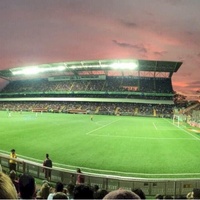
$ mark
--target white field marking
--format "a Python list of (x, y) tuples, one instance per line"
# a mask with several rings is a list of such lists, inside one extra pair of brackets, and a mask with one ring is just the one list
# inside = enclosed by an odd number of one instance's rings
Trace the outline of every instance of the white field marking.
[(107, 126), (120, 120), (121, 119), (117, 119), (119, 120), (113, 121), (107, 124), (93, 130), (86, 133), (86, 135), (88, 135), (94, 132)]
[(156, 126), (154, 122), (153, 121), (153, 125), (156, 130), (158, 130), (158, 128)]
[(179, 126), (180, 127), (175, 126), (174, 124), (170, 122), (166, 119), (162, 118), (165, 120), (169, 123), (172, 124), (179, 129), (190, 135), (195, 138), (195, 139), (200, 140), (200, 138), (198, 138), (198, 137), (193, 135), (193, 134), (187, 131)]
[(144, 137), (137, 137), (127, 136), (117, 135), (113, 135), (103, 134), (105, 135), (101, 134), (92, 134), (91, 136), (106, 137), (114, 137), (112, 138), (116, 137), (121, 138), (136, 139), (140, 139), (145, 140), (143, 139), (152, 140), (197, 140), (194, 138), (160, 138)]
[(103, 125), (107, 124), (107, 121), (103, 120), (105, 121), (102, 120), (101, 121), (97, 121), (97, 123), (95, 120), (95, 124), (102, 126)]
[[(115, 173), (127, 175), (135, 175), (152, 176), (175, 176), (173, 175), (179, 176), (183, 176), (190, 175), (188, 176), (196, 175), (200, 175), (200, 173), (176, 173), (172, 174), (168, 173), (164, 174), (159, 174), (141, 173), (134, 173), (130, 172), (114, 171), (110, 170), (96, 169), (91, 168), (81, 167), (82, 170), (88, 170), (98, 172)], [(38, 163), (38, 162), (42, 164), (40, 165), (43, 165), (43, 160), (36, 159), (29, 157), (17, 154), (19, 155), (17, 156), (21, 158), (28, 159), (30, 161), (34, 161)], [(59, 163), (53, 163), (55, 167), (56, 166), (62, 166), (66, 168), (73, 168), (75, 171), (79, 166), (67, 165)], [(3, 155), (9, 155), (10, 152), (5, 151), (1, 150), (0, 151), (1, 152), (7, 153)], [(118, 177), (114, 175), (101, 174), (103, 175), (113, 177)], [(125, 177), (128, 178), (134, 178), (132, 177)], [(192, 178), (188, 178), (190, 181), (191, 179)], [(92, 174), (96, 174), (94, 173), (89, 173)], [(142, 178), (137, 178), (140, 179)], [(160, 178), (155, 178), (158, 179)], [(186, 179), (187, 179), (187, 178), (183, 178)], [(172, 179), (174, 179), (173, 177)], [(149, 180), (149, 177), (148, 178)]]
[[(153, 121), (154, 127), (158, 130), (166, 131), (165, 130), (167, 131), (172, 130), (177, 130), (177, 129), (176, 125), (174, 128), (174, 126), (172, 123), (173, 126), (170, 126), (169, 128), (169, 122), (168, 121), (166, 122), (160, 122), (154, 123)], [(157, 127), (156, 125), (157, 123)], [(166, 127), (167, 125), (167, 129)]]

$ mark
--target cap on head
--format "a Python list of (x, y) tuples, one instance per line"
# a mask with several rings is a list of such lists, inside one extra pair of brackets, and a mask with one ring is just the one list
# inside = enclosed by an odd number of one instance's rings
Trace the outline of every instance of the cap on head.
[(15, 152), (15, 149), (12, 149), (11, 152)]

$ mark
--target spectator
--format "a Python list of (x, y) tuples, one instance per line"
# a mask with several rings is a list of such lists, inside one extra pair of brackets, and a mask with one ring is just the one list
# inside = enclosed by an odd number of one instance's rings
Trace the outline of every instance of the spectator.
[(19, 186), (20, 198), (23, 199), (34, 199), (35, 189), (35, 180), (32, 176), (27, 174), (24, 174), (20, 176), (19, 181)]
[(77, 168), (77, 175), (76, 184), (84, 184), (85, 180), (85, 178), (83, 174), (82, 173), (80, 168)]
[(19, 192), (19, 181), (17, 180), (16, 171), (12, 170), (12, 172), (11, 170), (9, 176), (11, 180), (14, 185), (17, 192), (18, 194)]
[(132, 193), (133, 192), (138, 195), (141, 199), (146, 199), (146, 197), (143, 191), (141, 190), (143, 189), (137, 188), (136, 189), (132, 189)]
[(48, 183), (46, 182), (44, 182), (41, 187), (39, 191), (37, 193), (37, 199), (47, 199), (49, 195), (50, 191), (50, 187)]
[(94, 193), (92, 189), (88, 186), (81, 184), (77, 185), (76, 185), (74, 189), (74, 199), (93, 199), (93, 193)]
[(108, 191), (104, 189), (100, 189), (95, 193), (94, 194), (94, 199), (103, 199), (108, 193)]
[(46, 158), (43, 163), (43, 166), (48, 167), (48, 168), (44, 168), (45, 178), (48, 180), (46, 181), (51, 181), (51, 169), (48, 169), (51, 168), (52, 168), (52, 161), (49, 157), (49, 154), (46, 154)]
[(74, 199), (74, 193), (73, 195), (74, 187), (75, 187), (74, 184), (70, 183), (69, 185), (68, 183), (66, 190), (67, 188), (67, 195), (68, 199)]
[(14, 187), (13, 186), (11, 179), (5, 174), (2, 172), (0, 172), (0, 199), (18, 199), (17, 193)]
[(94, 193), (94, 197), (96, 197), (96, 194), (99, 189), (99, 186), (98, 185), (94, 185), (93, 188)]
[(49, 194), (47, 199), (50, 200), (52, 200), (54, 195), (59, 192), (63, 192), (64, 187), (63, 183), (59, 182), (57, 182), (55, 186), (55, 188), (54, 192), (53, 192)]
[(200, 189), (198, 188), (194, 188), (193, 191), (193, 198), (196, 199), (200, 199)]
[(103, 199), (140, 199), (140, 197), (138, 195), (131, 191), (120, 189), (116, 190), (115, 190), (108, 193)]
[(57, 192), (53, 197), (53, 199), (68, 199), (67, 195), (65, 193), (61, 192)]
[(9, 166), (11, 172), (13, 170), (16, 171), (16, 167), (17, 163), (15, 160), (12, 160), (17, 158), (17, 156), (15, 150), (16, 149), (12, 149), (10, 154), (10, 158), (13, 158), (9, 160)]

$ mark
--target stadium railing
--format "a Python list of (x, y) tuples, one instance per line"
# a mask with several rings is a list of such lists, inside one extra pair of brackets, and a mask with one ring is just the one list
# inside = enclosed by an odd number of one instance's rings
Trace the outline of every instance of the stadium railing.
[[(200, 179), (190, 178), (185, 178), (178, 179), (172, 178), (166, 179), (162, 178), (158, 179), (150, 178), (141, 178), (125, 177), (109, 175), (89, 173), (84, 172), (85, 179), (85, 183), (92, 186), (97, 184), (101, 188), (110, 191), (120, 188), (130, 190), (133, 188), (141, 188), (147, 196), (155, 196), (156, 194), (167, 195), (179, 196), (185, 195), (190, 192), (191, 192), (193, 188), (200, 188)], [(38, 179), (45, 180), (44, 169), (45, 168), (42, 164), (26, 160), (16, 159), (17, 163), (17, 173), (19, 174), (23, 173), (27, 173)], [(57, 167), (53, 167), (52, 172), (51, 181), (55, 183), (55, 182), (60, 181), (66, 184), (73, 182), (75, 183), (76, 178), (76, 174), (75, 170), (70, 170)], [(10, 157), (4, 154), (0, 154), (0, 163), (3, 169), (8, 169)]]

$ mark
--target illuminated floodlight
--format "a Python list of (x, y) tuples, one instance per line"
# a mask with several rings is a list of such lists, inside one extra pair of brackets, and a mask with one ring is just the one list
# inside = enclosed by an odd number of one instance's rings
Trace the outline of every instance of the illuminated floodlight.
[(65, 66), (61, 66), (48, 68), (40, 68), (36, 66), (31, 66), (33, 67), (28, 67), (24, 69), (13, 71), (12, 72), (13, 75), (34, 75), (40, 73), (42, 73), (50, 71), (61, 71), (65, 70)]
[(82, 65), (78, 66), (77, 64), (76, 66), (74, 65), (73, 65), (68, 68), (74, 69), (78, 69), (82, 68)]
[(30, 75), (34, 74), (38, 74), (40, 71), (41, 70), (37, 67), (33, 67), (25, 69), (22, 70), (22, 74), (29, 75), (30, 73)]
[(101, 64), (100, 67), (102, 68), (106, 68), (110, 66), (106, 64), (105, 64)]
[(60, 71), (64, 71), (66, 69), (65, 66), (58, 66), (58, 68), (57, 66), (55, 70), (58, 71), (56, 70)]
[(15, 75), (21, 75), (19, 74), (29, 75), (38, 74), (40, 71), (41, 70), (37, 67), (28, 67), (30, 68), (21, 69), (23, 70), (12, 71), (12, 74)]
[(134, 62), (128, 62), (130, 63), (126, 62), (128, 63), (114, 63), (110, 65), (111, 68), (116, 69), (136, 69), (138, 66), (138, 64)]
[(12, 71), (13, 76), (14, 75), (18, 75), (21, 74), (21, 71)]

